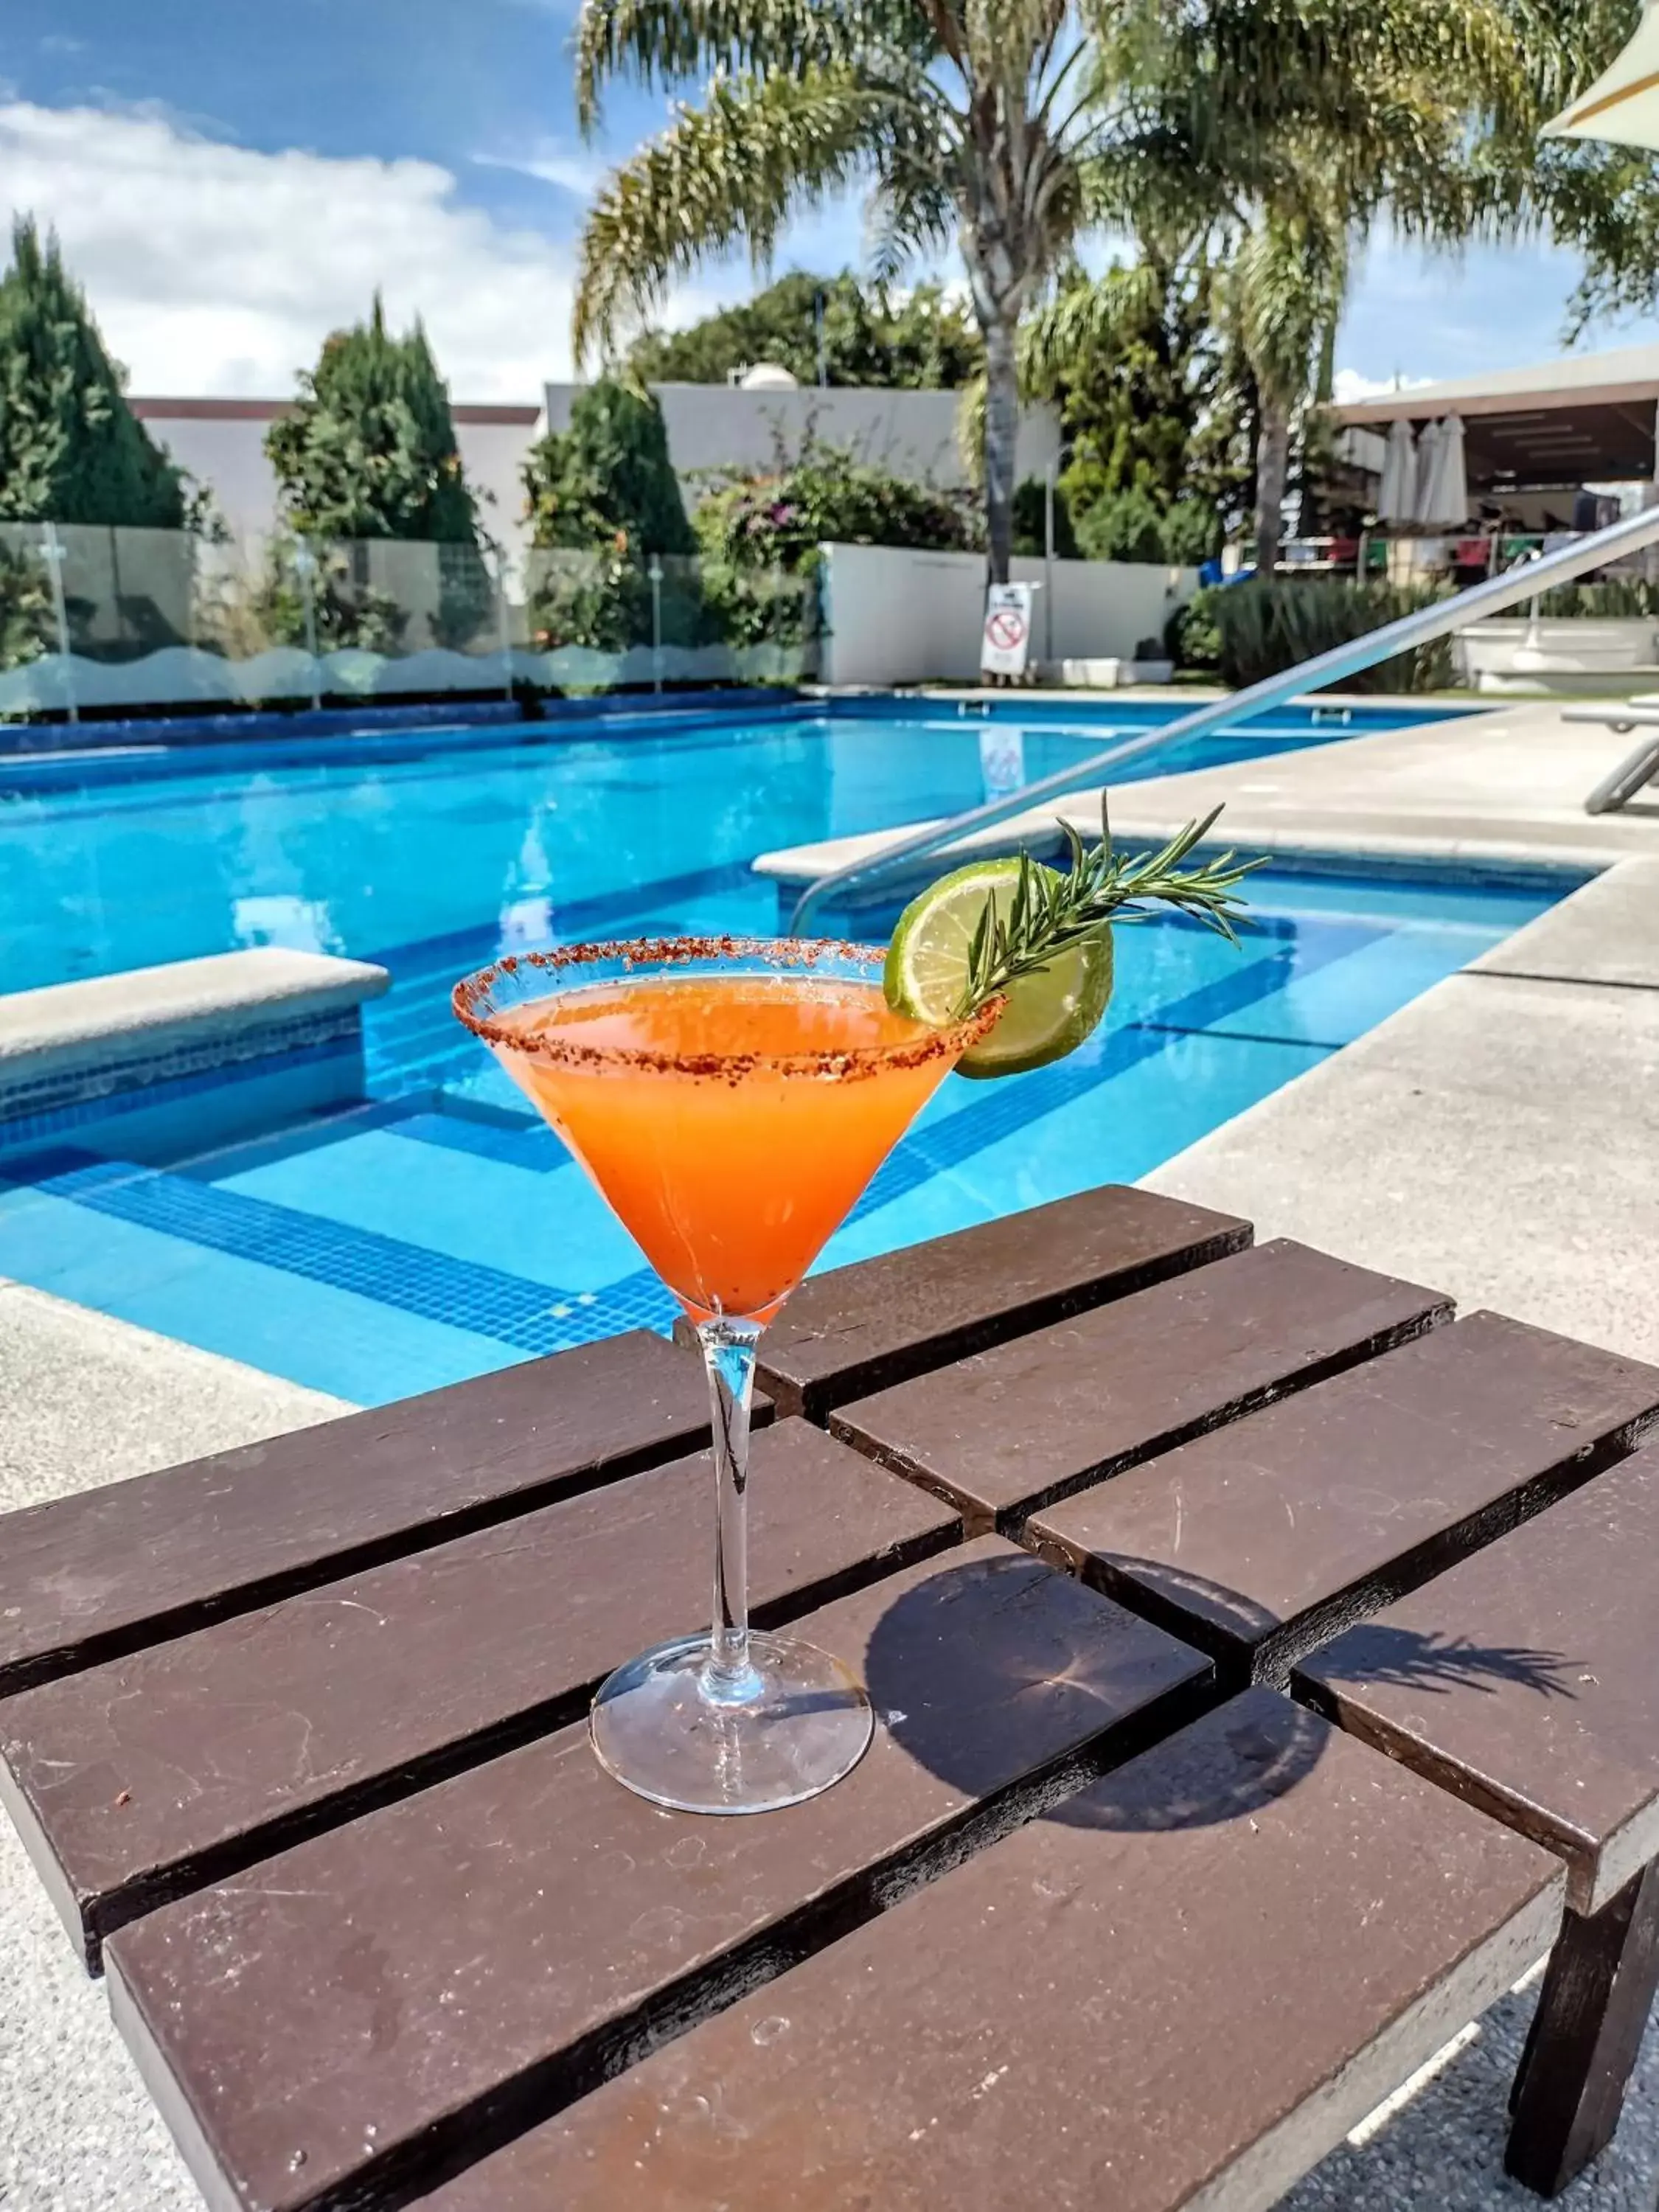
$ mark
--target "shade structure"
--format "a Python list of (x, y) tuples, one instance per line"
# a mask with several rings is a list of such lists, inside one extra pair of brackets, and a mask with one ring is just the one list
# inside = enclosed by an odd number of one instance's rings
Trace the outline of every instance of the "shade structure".
[(1544, 136), (1605, 141), (1659, 151), (1659, 4), (1649, 0), (1632, 40), (1607, 70), (1545, 127)]
[(1379, 524), (1407, 523), (1414, 519), (1417, 465), (1415, 446), (1410, 424), (1401, 419), (1389, 425), (1384, 461), (1377, 496), (1376, 514)]
[(1461, 418), (1454, 413), (1431, 428), (1435, 433), (1431, 453), (1422, 477), (1419, 521), (1429, 526), (1455, 528), (1467, 521), (1470, 505), (1464, 458), (1464, 430)]

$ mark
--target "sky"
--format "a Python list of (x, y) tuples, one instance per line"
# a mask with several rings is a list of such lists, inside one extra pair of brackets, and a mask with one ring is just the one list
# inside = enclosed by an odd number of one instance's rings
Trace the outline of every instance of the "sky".
[[(135, 392), (163, 395), (285, 395), (330, 330), (362, 317), (378, 285), (395, 324), (422, 315), (458, 401), (536, 400), (544, 380), (570, 375), (569, 310), (582, 206), (605, 170), (665, 120), (660, 95), (617, 91), (592, 143), (577, 130), (568, 52), (575, 0), (6, 0), (0, 30), (0, 173), (9, 205), (53, 224)], [(1370, 248), (1338, 344), (1339, 394), (1546, 360), (1556, 353), (1576, 262), (1547, 246), (1470, 251), (1460, 262), (1432, 261), (1384, 240)], [(834, 270), (861, 261), (862, 211), (854, 201), (826, 209), (787, 236), (775, 265)], [(665, 319), (682, 323), (751, 290), (753, 272), (740, 258), (702, 270), (670, 298)], [(1597, 327), (1586, 345), (1659, 342), (1659, 320)]]

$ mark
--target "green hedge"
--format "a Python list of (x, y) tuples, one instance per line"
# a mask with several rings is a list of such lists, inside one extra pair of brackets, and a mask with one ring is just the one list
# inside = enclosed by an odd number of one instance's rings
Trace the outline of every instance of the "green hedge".
[[(1237, 688), (1255, 683), (1364, 635), (1449, 594), (1445, 588), (1396, 586), (1384, 583), (1357, 584), (1329, 579), (1255, 579), (1203, 593), (1182, 614), (1196, 635), (1201, 624), (1212, 625), (1221, 680)], [(1445, 637), (1348, 677), (1340, 687), (1350, 691), (1418, 692), (1449, 689), (1454, 681), (1451, 639)]]

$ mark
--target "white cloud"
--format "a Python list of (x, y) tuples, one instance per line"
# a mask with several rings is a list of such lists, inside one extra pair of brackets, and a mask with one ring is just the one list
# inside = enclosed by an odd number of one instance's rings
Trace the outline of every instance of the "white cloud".
[(1333, 398), (1337, 404), (1345, 405), (1371, 398), (1387, 396), (1397, 391), (1419, 388), (1435, 380), (1428, 378), (1396, 376), (1389, 378), (1372, 378), (1351, 369), (1338, 369), (1333, 378)]
[(471, 157), (477, 166), (509, 171), (528, 176), (554, 186), (586, 204), (592, 198), (611, 171), (613, 163), (599, 155), (561, 147), (556, 142), (546, 139), (522, 154), (478, 154)]
[(543, 380), (570, 374), (571, 248), (529, 232), (506, 229), (457, 198), (454, 178), (442, 167), (416, 160), (331, 159), (299, 149), (265, 155), (191, 134), (163, 114), (46, 108), (15, 100), (0, 107), (0, 156), (10, 204), (55, 226), (113, 352), (128, 365), (134, 391), (158, 394), (285, 394), (330, 330), (362, 317), (377, 286), (397, 326), (421, 314), (457, 399), (538, 399)]

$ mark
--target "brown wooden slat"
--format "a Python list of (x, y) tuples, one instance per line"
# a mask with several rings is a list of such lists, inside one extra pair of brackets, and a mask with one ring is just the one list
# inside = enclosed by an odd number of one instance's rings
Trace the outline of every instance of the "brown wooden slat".
[(185, 1630), (681, 1454), (708, 1438), (706, 1386), (698, 1360), (650, 1333), (635, 1332), (341, 1419), (9, 1515), (0, 1523), (0, 1694)]
[(830, 1418), (830, 1431), (958, 1506), (972, 1531), (994, 1525), (1011, 1532), (1028, 1513), (1285, 1393), (1419, 1334), (1449, 1315), (1447, 1298), (1283, 1240), (1235, 1255), (1114, 1304), (849, 1405)]
[(1659, 1418), (1659, 1370), (1492, 1314), (1478, 1314), (1141, 1465), (1030, 1519), (1023, 1540), (1237, 1668), (1278, 1680), (1299, 1652), (1444, 1568), (1592, 1475), (1609, 1454), (1628, 1450)]
[(760, 1378), (781, 1411), (821, 1419), (831, 1408), (1244, 1248), (1252, 1237), (1247, 1221), (1129, 1187), (1107, 1186), (810, 1279), (796, 1291), (762, 1340)]
[(1257, 1689), (1212, 1715), (683, 2038), (422, 2201), (428, 2212), (1169, 2212), (1194, 2205), (1248, 2212), (1267, 2206), (1455, 2028), (1493, 1999), (1549, 1938), (1560, 1885), (1547, 1856), (1333, 1732), (1304, 1733), (1287, 1700)]
[(1348, 1729), (1495, 1814), (1566, 1858), (1574, 1910), (1595, 1913), (1659, 1853), (1659, 1605), (1653, 1570), (1659, 1555), (1659, 1448), (1648, 1447), (1519, 1529), (1312, 1655), (1295, 1673), (1296, 1687)]
[[(412, 1786), (419, 1778), (574, 1720), (604, 1674), (644, 1647), (699, 1626), (709, 1611), (714, 1492), (710, 1462), (700, 1455), (33, 1690), (0, 1704), (0, 1790), (73, 1937), (94, 1959), (99, 1937), (139, 1911)], [(807, 1424), (790, 1420), (755, 1437), (752, 1466), (751, 1589), (758, 1618), (779, 1619), (958, 1539), (957, 1516)]]
[(896, 1576), (811, 1617), (799, 1631), (862, 1668), (885, 1724), (850, 1778), (811, 1802), (772, 1817), (715, 1820), (655, 1809), (603, 1774), (580, 1729), (526, 1748), (294, 1850), (121, 1930), (109, 1944), (112, 2005), (211, 2202), (269, 2211), (377, 2203), (445, 2154), (472, 2155), (495, 2135), (579, 2093), (638, 2041), (702, 2012), (866, 1916), (937, 1863), (1004, 1826), (1104, 1731), (1127, 1750), (1177, 1723), (1209, 1678), (1209, 1662), (1042, 1564), (993, 1538)]

